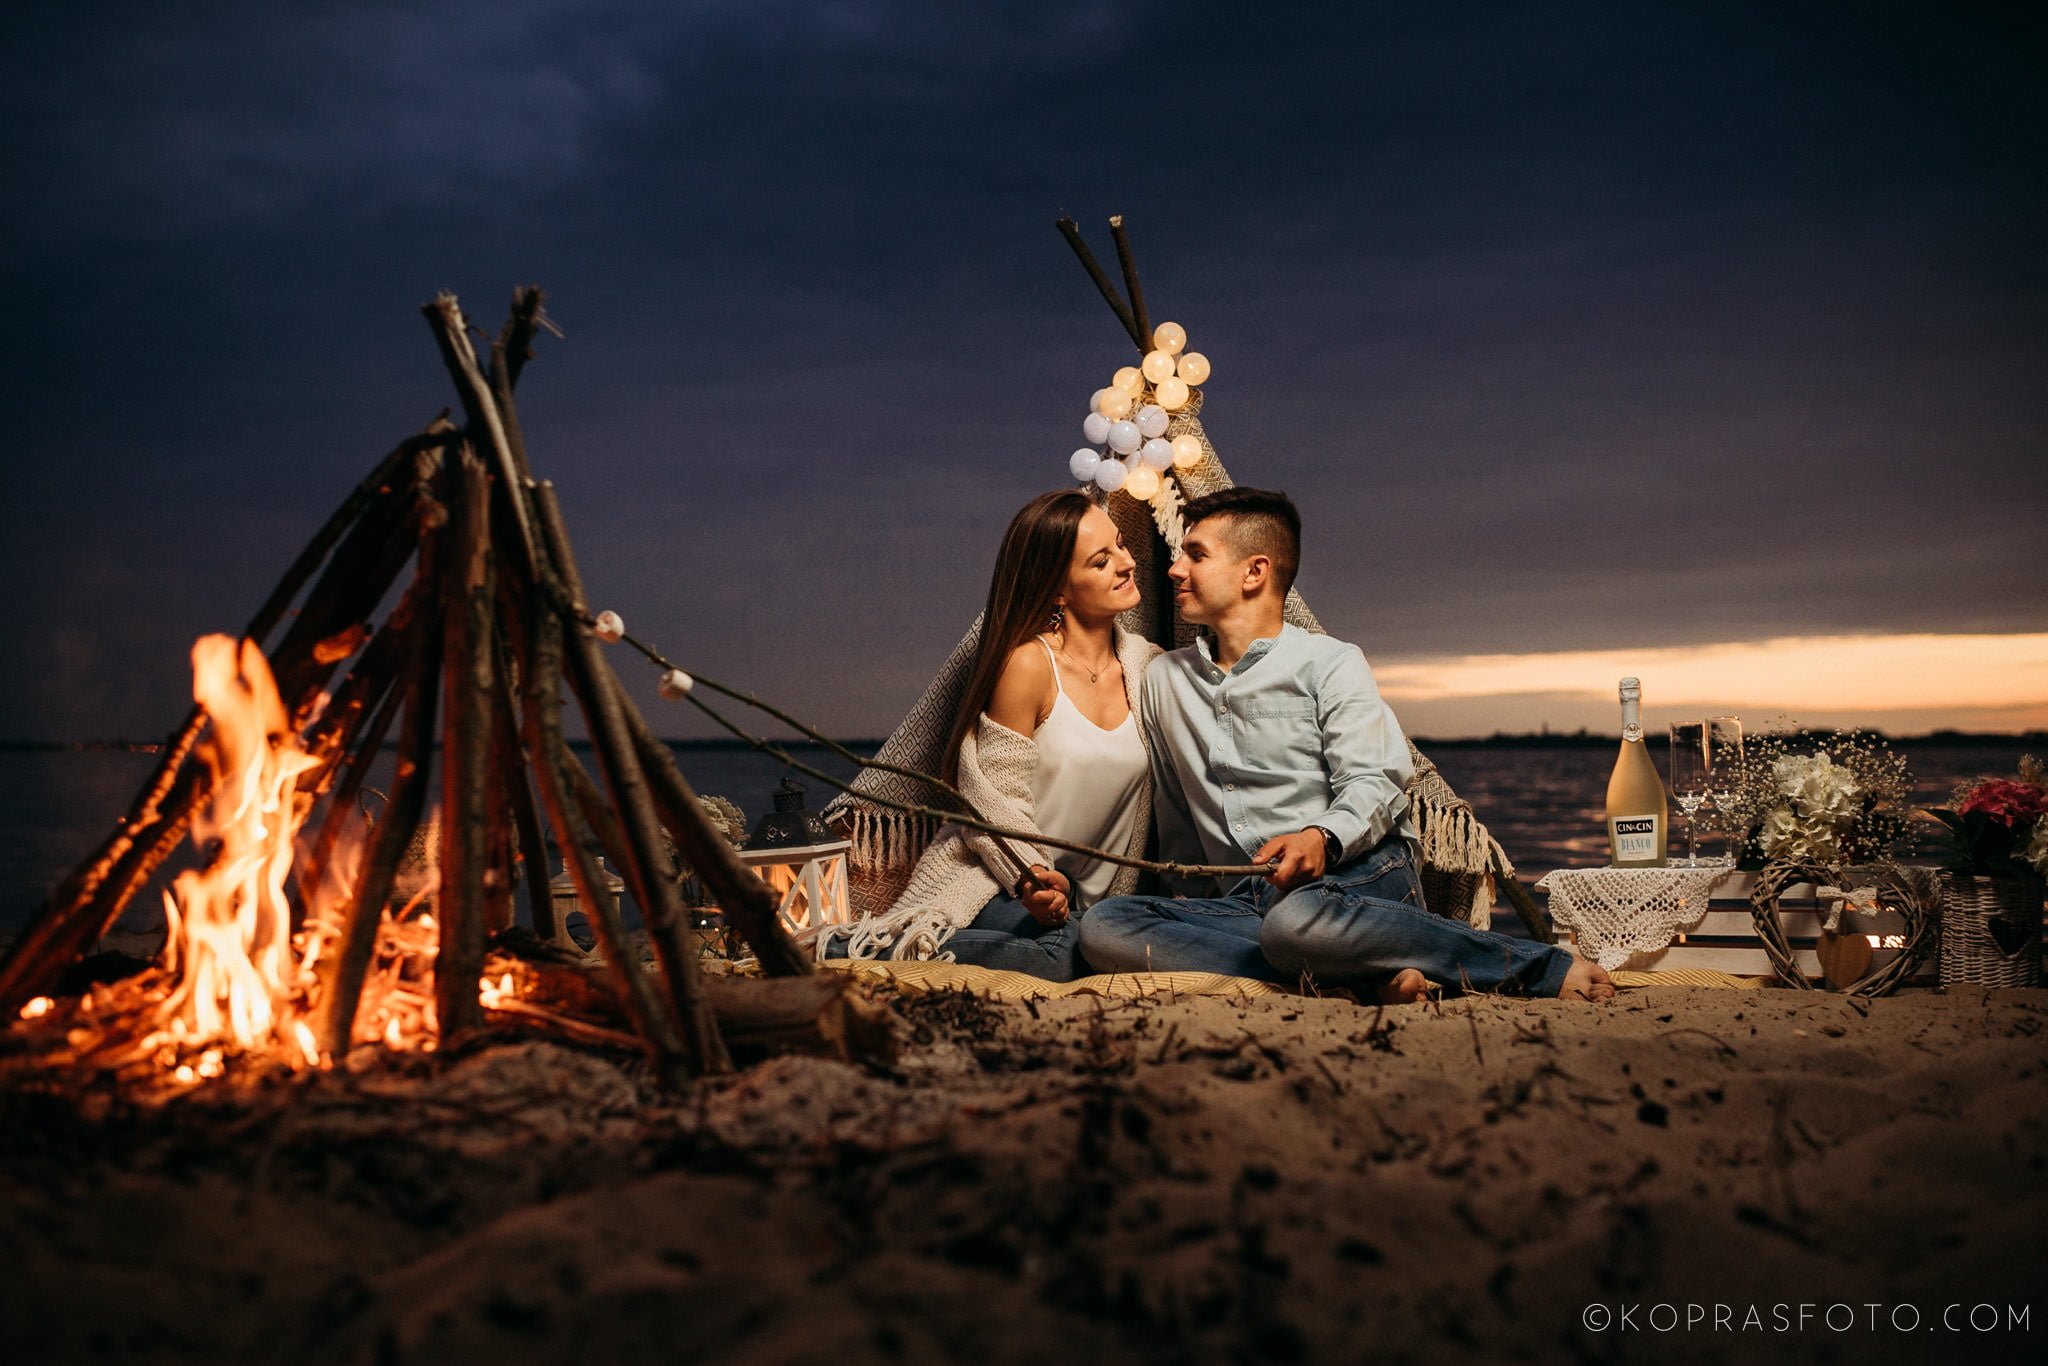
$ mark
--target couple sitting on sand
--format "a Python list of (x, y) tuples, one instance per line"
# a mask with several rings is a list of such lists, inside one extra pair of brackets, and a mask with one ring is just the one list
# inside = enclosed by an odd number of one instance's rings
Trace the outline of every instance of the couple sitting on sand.
[(1269, 872), (1221, 887), (1211, 878), (1172, 887), (1179, 895), (1135, 895), (1137, 870), (1074, 853), (1020, 847), (1028, 874), (988, 835), (951, 824), (930, 844), (896, 903), (829, 936), (824, 951), (838, 957), (940, 957), (1062, 981), (1098, 972), (1200, 971), (1293, 984), (1306, 977), (1392, 1001), (1418, 1000), (1434, 984), (1453, 989), (1596, 999), (1613, 994), (1605, 972), (1562, 949), (1476, 930), (1423, 909), (1406, 788), (1412, 769), (1405, 737), (1357, 647), (1283, 623), (1283, 607), (1299, 561), (1300, 516), (1286, 494), (1234, 487), (1188, 503), (1182, 552), (1168, 571), (1181, 619), (1207, 628), (1198, 645), (1168, 653), (1120, 628), (1116, 618), (1140, 601), (1134, 562), (1107, 512), (1080, 490), (1042, 494), (1015, 516), (1001, 545), (965, 694), (946, 746), (946, 776), (992, 824), (1138, 858), (1156, 829), (1158, 860), (1217, 866), (1271, 864)]

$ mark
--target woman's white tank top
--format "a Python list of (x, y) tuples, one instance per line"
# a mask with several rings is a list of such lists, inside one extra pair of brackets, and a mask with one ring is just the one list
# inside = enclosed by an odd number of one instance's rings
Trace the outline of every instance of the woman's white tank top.
[[(1091, 721), (1065, 693), (1051, 645), (1040, 637), (1052, 661), (1057, 694), (1051, 713), (1034, 734), (1039, 755), (1032, 786), (1037, 826), (1047, 835), (1116, 852), (1127, 850), (1136, 831), (1138, 797), (1146, 779), (1148, 762), (1134, 710), (1116, 729), (1105, 729)], [(1055, 865), (1090, 903), (1105, 895), (1120, 866), (1053, 849)]]

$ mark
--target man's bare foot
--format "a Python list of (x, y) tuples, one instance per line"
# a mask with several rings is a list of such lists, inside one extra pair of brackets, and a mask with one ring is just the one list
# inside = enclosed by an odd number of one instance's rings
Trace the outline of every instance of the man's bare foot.
[(1419, 970), (1411, 968), (1402, 970), (1379, 989), (1379, 1000), (1381, 1004), (1395, 1005), (1416, 1003), (1426, 999), (1431, 985)]
[(1596, 963), (1583, 959), (1575, 959), (1560, 990), (1559, 998), (1592, 1001), (1610, 1000), (1615, 994), (1615, 988), (1608, 973)]

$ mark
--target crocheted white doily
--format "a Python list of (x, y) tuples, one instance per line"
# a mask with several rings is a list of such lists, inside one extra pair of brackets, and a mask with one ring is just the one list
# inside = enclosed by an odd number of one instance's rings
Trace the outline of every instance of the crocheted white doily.
[(1713, 888), (1736, 873), (1731, 866), (1698, 868), (1624, 868), (1560, 869), (1545, 875), (1535, 886), (1548, 892), (1550, 913), (1555, 925), (1575, 930), (1579, 949), (1609, 971), (1620, 967), (1638, 953), (1654, 953), (1667, 947), (1676, 935), (1698, 925), (1708, 909)]

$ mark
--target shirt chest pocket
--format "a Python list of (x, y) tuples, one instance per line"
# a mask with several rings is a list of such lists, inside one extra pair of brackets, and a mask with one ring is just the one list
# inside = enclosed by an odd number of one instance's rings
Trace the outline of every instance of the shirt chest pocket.
[(1247, 700), (1242, 709), (1242, 757), (1248, 766), (1258, 768), (1319, 769), (1322, 765), (1322, 744), (1315, 703), (1311, 698), (1290, 697)]

